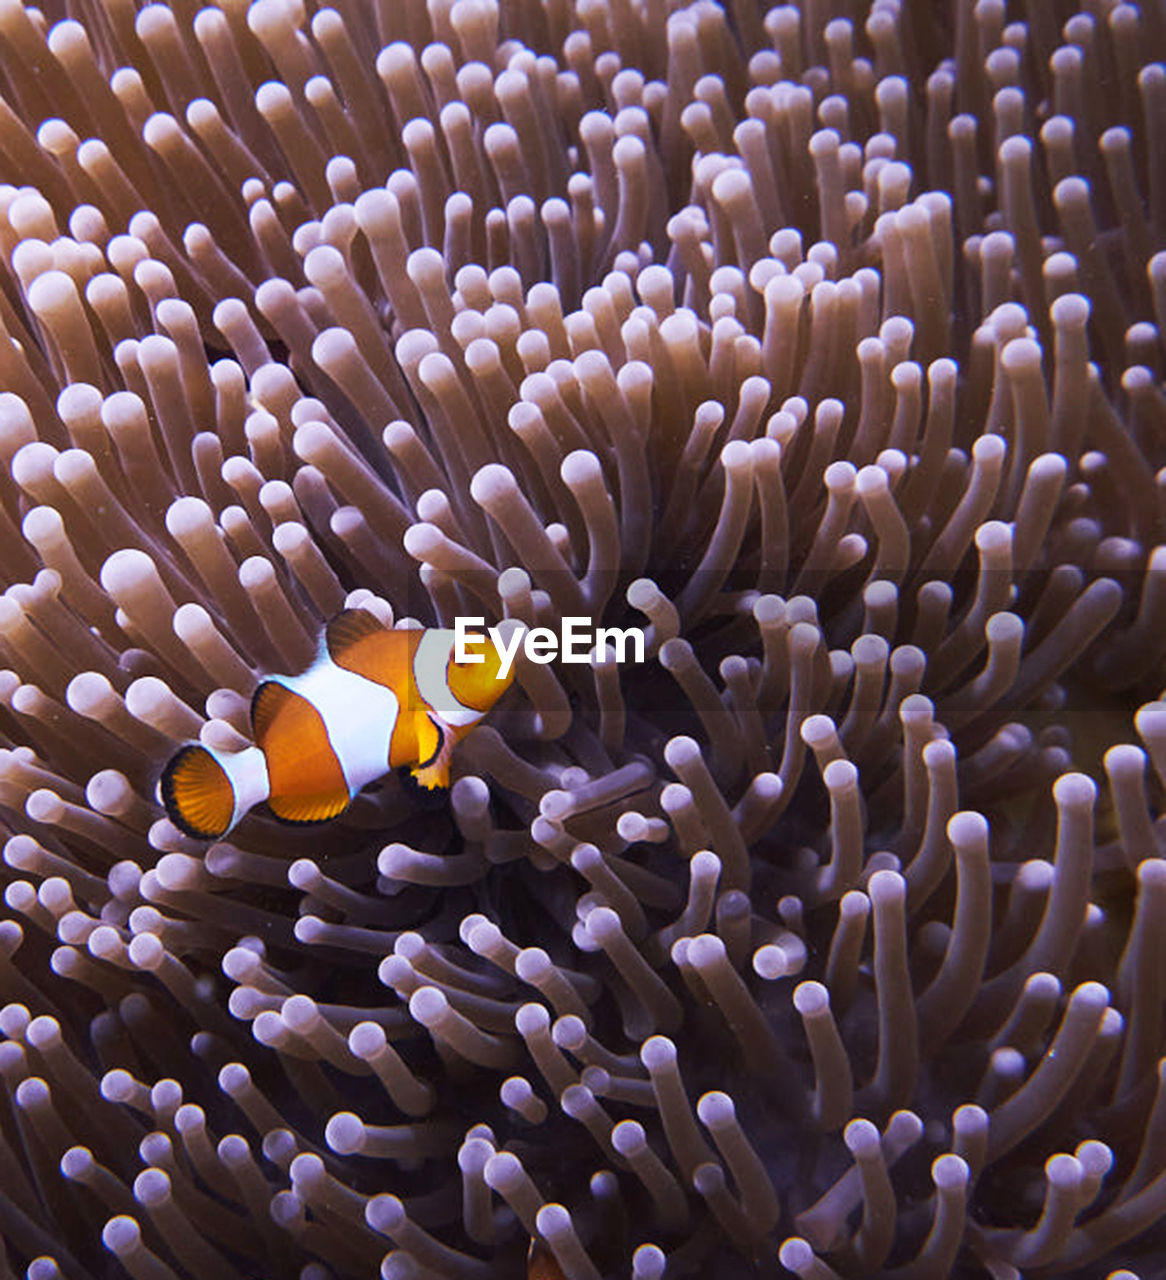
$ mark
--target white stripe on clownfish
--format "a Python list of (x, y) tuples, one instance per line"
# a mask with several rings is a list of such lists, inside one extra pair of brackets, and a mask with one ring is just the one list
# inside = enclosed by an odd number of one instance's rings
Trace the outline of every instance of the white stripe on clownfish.
[[(310, 669), (298, 676), (272, 676), (268, 682), (278, 684), (308, 701), (322, 718), (326, 735), (348, 785), (350, 798), (370, 782), (384, 775), (400, 710), (399, 698), (393, 689), (336, 665), (325, 650)], [(353, 708), (360, 708), (359, 715), (353, 715)]]
[(270, 793), (270, 782), (266, 759), (262, 750), (256, 746), (249, 746), (240, 752), (226, 752), (207, 749), (226, 774), (231, 784), (234, 795), (234, 806), (229, 826), (234, 827), (252, 807), (267, 800)]
[(428, 629), (423, 634), (413, 661), (414, 676), (421, 698), (450, 726), (469, 725), (481, 718), (482, 713), (461, 703), (450, 690), (448, 666), (451, 659), (456, 631), (445, 629)]

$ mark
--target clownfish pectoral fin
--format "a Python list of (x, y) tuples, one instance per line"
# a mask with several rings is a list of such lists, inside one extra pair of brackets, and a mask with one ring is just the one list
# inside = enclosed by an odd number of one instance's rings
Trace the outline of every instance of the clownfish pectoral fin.
[(418, 711), (415, 715), (415, 730), (417, 738), (419, 762), (410, 772), (411, 777), (422, 787), (429, 790), (449, 787), (450, 761), (454, 739), (453, 734), (436, 723), (428, 713)]
[(266, 798), (268, 785), (266, 764), (262, 752), (254, 747), (238, 752), (213, 752), (198, 744), (190, 744), (177, 752), (168, 763), (159, 782), (159, 792), (170, 819), (183, 833), (200, 840), (218, 839), (227, 833), (251, 806)]

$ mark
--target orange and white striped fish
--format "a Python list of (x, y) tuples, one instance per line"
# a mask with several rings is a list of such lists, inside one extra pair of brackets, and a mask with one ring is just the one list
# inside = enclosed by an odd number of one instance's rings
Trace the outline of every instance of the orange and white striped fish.
[(497, 648), (485, 635), (468, 633), (468, 650), (478, 661), (456, 662), (454, 629), (389, 629), (367, 610), (350, 609), (333, 618), (325, 627), (316, 661), (301, 675), (268, 677), (256, 688), (251, 708), (254, 745), (229, 753), (194, 743), (184, 746), (168, 762), (159, 781), (159, 796), (172, 823), (187, 835), (200, 840), (218, 839), (231, 830), (253, 806), (265, 802), (276, 817), (292, 823), (312, 823), (338, 816), (364, 786), (397, 768), (408, 767), (419, 785), (429, 789), (449, 786), (450, 755), (456, 742), (484, 717), (513, 681), (512, 668), (504, 676)]
[(538, 1238), (532, 1238), (527, 1261), (527, 1280), (565, 1280), (564, 1273), (546, 1243)]

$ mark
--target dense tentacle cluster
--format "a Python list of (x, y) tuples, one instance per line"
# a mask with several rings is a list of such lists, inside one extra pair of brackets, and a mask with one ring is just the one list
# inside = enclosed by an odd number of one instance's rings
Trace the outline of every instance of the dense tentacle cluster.
[[(206, 1279), (254, 1274), (486, 1280), (520, 1275), (532, 1237), (568, 1280), (792, 1274), (807, 1278), (1158, 1274), (1166, 1215), (1166, 869), (1157, 822), (1166, 775), (1166, 399), (1166, 22), (1157, 3), (754, 4), (751, 0), (406, 0), (382, 3), (75, 4), (66, 18), (1, 0), (0, 73), (0, 767), (6, 917), (0, 921), (0, 1274)], [(518, 664), (519, 691), (461, 745), (448, 798), (424, 805), (392, 776), (329, 826), (297, 830), (254, 813), (226, 841), (204, 848), (168, 823), (153, 793), (160, 766), (180, 742), (240, 747), (257, 678), (309, 662), (322, 621), (347, 604), (394, 623), (450, 624), (460, 614), (554, 626), (570, 616), (647, 631), (645, 666), (600, 643), (582, 665)]]

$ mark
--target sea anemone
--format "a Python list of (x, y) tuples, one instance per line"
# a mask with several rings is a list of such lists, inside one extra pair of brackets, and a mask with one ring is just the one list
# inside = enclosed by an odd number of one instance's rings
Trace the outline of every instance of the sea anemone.
[[(1166, 399), (1166, 22), (1158, 5), (976, 2), (760, 5), (747, 0), (346, 0), (310, 11), (296, 0), (223, 0), (215, 7), (81, 0), (59, 13), (0, 3), (0, 633), (0, 789), (6, 916), (0, 923), (0, 1275), (212, 1280), (241, 1275), (490, 1280), (550, 1273), (570, 1280), (752, 1277), (1141, 1276), (1166, 1267), (1166, 868), (1157, 824), (1166, 777)], [(347, 606), (388, 625), (452, 625), (456, 617), (644, 628), (643, 665), (601, 640), (582, 664), (518, 663), (517, 688), (457, 749), (452, 789), (434, 801), (389, 775), (329, 825), (290, 828), (259, 811), (209, 847), (170, 824), (154, 789), (166, 758), (191, 739), (229, 751), (249, 740), (249, 698), (263, 673), (303, 669), (327, 619)]]

